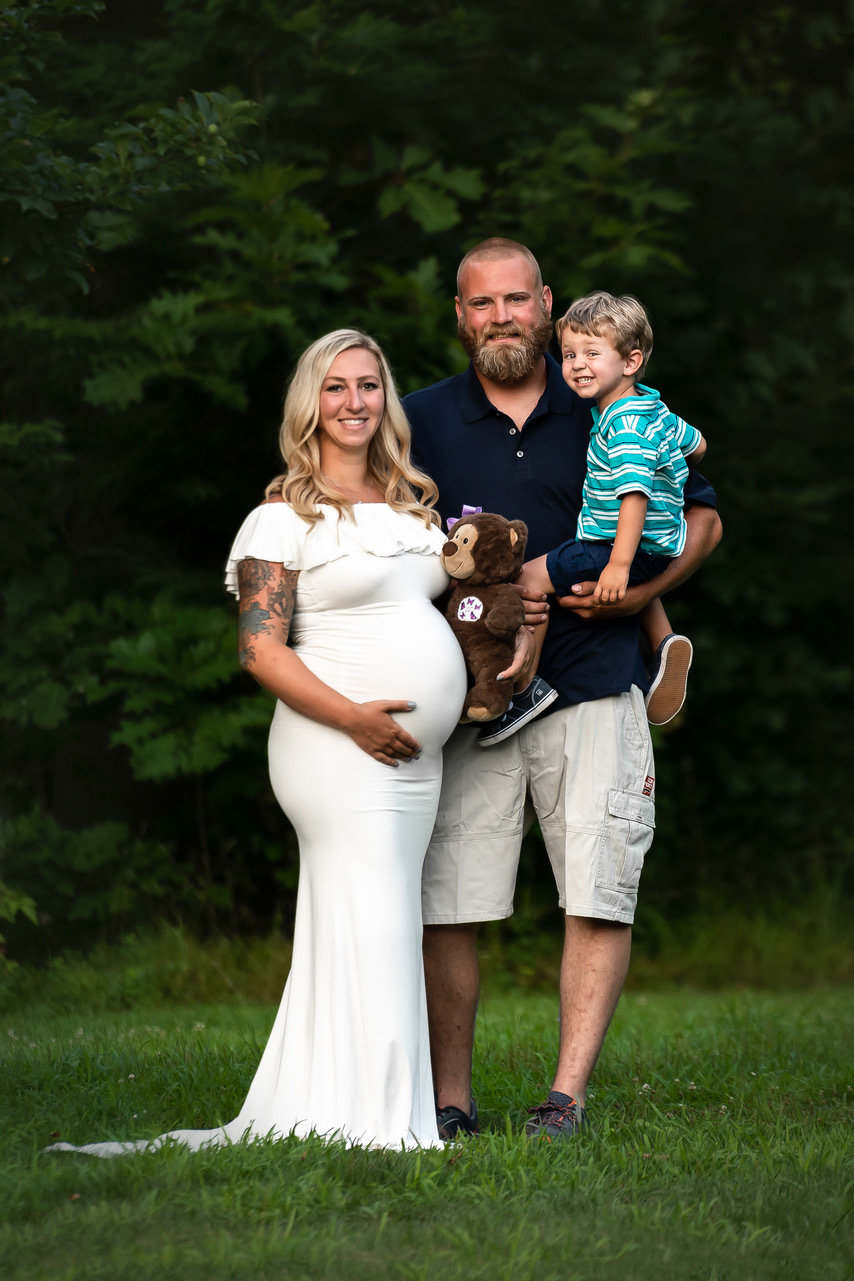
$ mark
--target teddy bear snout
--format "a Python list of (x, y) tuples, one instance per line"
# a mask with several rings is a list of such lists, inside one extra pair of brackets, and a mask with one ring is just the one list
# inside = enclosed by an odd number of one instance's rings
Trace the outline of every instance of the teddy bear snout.
[(466, 555), (465, 549), (461, 548), (454, 542), (449, 542), (443, 547), (442, 554), (444, 568), (451, 577), (460, 580), (464, 580), (471, 576), (475, 568), (473, 559)]

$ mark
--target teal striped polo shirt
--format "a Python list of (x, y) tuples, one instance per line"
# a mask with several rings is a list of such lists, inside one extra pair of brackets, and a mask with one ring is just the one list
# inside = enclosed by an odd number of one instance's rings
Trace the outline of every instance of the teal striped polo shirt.
[(683, 512), (683, 492), (689, 469), (684, 457), (699, 446), (702, 434), (668, 409), (655, 389), (637, 383), (638, 395), (622, 397), (601, 413), (592, 407), (593, 422), (587, 452), (587, 467), (576, 537), (586, 541), (614, 542), (621, 498), (629, 492), (643, 492), (649, 500), (640, 549), (655, 554), (677, 556), (683, 549), (687, 532)]

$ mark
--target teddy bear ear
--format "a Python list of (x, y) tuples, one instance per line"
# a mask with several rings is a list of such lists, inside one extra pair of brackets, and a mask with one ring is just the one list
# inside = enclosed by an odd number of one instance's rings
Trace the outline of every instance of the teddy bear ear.
[(527, 541), (528, 530), (526, 525), (522, 520), (515, 519), (510, 522), (512, 534), (511, 543), (514, 548), (519, 537), (521, 537), (523, 541)]

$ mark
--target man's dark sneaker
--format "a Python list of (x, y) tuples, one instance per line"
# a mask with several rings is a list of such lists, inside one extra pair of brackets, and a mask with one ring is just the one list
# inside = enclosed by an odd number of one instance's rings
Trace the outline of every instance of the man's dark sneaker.
[(687, 679), (693, 656), (693, 648), (689, 639), (683, 635), (668, 634), (655, 651), (650, 672), (650, 687), (645, 700), (649, 724), (662, 725), (672, 720), (683, 707), (687, 690)]
[(554, 1139), (562, 1140), (574, 1137), (579, 1131), (588, 1125), (585, 1110), (569, 1095), (554, 1090), (549, 1093), (547, 1102), (528, 1110), (532, 1119), (526, 1123), (526, 1134), (531, 1137), (544, 1139), (550, 1142)]
[(477, 1135), (479, 1128), (477, 1106), (472, 1098), (470, 1114), (466, 1114), (463, 1110), (455, 1106), (449, 1106), (437, 1110), (436, 1116), (439, 1138), (443, 1141), (448, 1142), (461, 1137)]
[(539, 676), (535, 676), (524, 690), (515, 694), (509, 708), (502, 716), (485, 726), (479, 733), (477, 742), (480, 747), (487, 747), (503, 741), (536, 717), (558, 697), (557, 691)]

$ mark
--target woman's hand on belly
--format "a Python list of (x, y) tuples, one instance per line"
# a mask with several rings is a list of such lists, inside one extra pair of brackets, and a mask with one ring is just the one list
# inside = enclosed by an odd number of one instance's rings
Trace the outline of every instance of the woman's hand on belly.
[(369, 702), (353, 704), (351, 713), (342, 727), (360, 748), (379, 762), (393, 767), (418, 756), (421, 745), (389, 713), (406, 713), (415, 709), (415, 704), (407, 700), (375, 700)]

